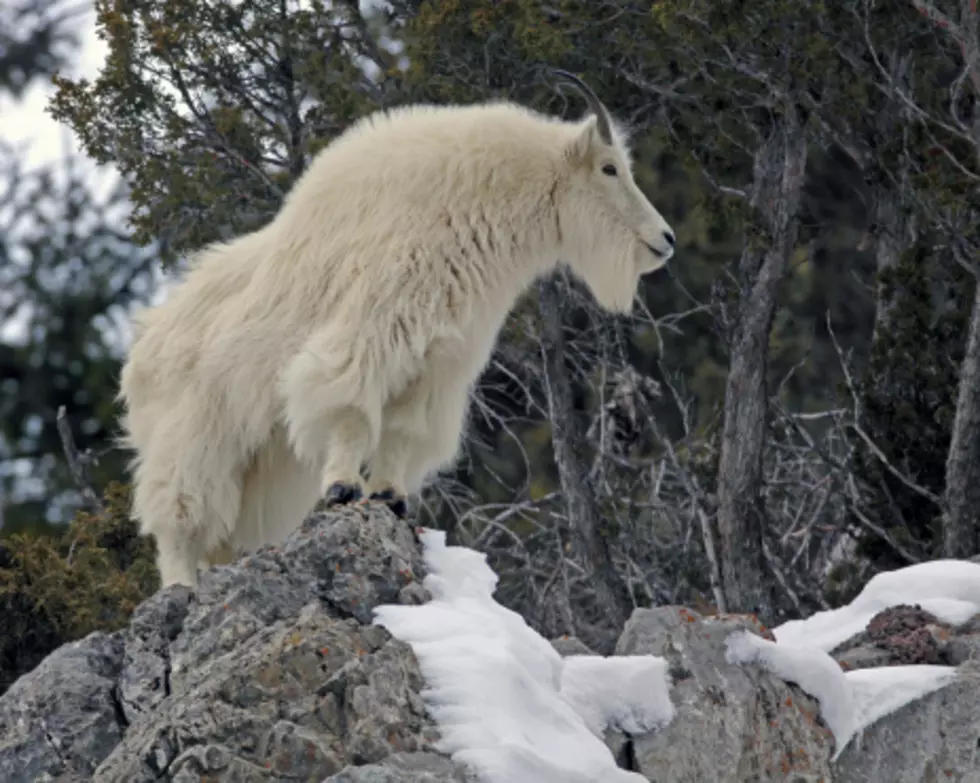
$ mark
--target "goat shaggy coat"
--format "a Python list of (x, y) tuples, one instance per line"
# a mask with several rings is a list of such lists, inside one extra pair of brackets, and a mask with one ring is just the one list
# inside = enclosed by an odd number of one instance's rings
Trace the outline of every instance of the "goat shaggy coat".
[(563, 260), (587, 283), (602, 306), (615, 311), (630, 310), (639, 276), (664, 264), (674, 246), (670, 228), (633, 183), (625, 137), (596, 99), (587, 119), (566, 123), (509, 103), (443, 107), (409, 106), (363, 118), (319, 153), (269, 225), (229, 242), (211, 244), (196, 255), (184, 280), (172, 288), (166, 301), (139, 314), (121, 381), (125, 441), (135, 452), (133, 514), (156, 540), (162, 584), (197, 584), (197, 568), (241, 551), (280, 541), (300, 524), (322, 495), (340, 487), (395, 497), (417, 492), (428, 475), (454, 461), (465, 420), (469, 391), (489, 359), (498, 331), (518, 296)]

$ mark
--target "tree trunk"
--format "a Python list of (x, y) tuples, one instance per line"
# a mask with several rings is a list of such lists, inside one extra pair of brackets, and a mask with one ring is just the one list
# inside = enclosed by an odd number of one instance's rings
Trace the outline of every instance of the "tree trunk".
[(621, 629), (633, 607), (633, 603), (615, 568), (609, 544), (610, 528), (601, 515), (595, 489), (589, 481), (589, 465), (586, 450), (586, 433), (575, 415), (571, 387), (565, 363), (560, 281), (553, 276), (538, 285), (545, 363), (545, 376), (554, 453), (571, 529), (588, 571), (593, 575), (600, 610), (614, 628)]
[(943, 548), (945, 557), (965, 559), (980, 553), (980, 279), (976, 287), (968, 340), (960, 371), (957, 405), (946, 468), (943, 529)]
[[(865, 173), (876, 180), (872, 193), (874, 211), (872, 231), (878, 281), (872, 342), (876, 343), (880, 335), (890, 327), (895, 298), (882, 296), (881, 273), (898, 267), (903, 253), (916, 242), (916, 229), (914, 215), (904, 195), (911, 173), (908, 156), (899, 157), (896, 167), (890, 172), (882, 167), (877, 147), (870, 142), (876, 136), (887, 139), (900, 135), (909, 122), (909, 111), (902, 101), (892, 99), (873, 119), (874, 130), (862, 139), (859, 162)], [(889, 56), (889, 76), (893, 83), (908, 89), (908, 76), (911, 65), (911, 54), (896, 51)]]
[[(915, 231), (914, 220), (905, 207), (901, 194), (897, 188), (889, 184), (880, 184), (874, 191), (875, 204), (874, 223), (876, 271), (880, 279), (882, 273), (897, 267), (904, 251), (913, 245), (915, 240)], [(873, 329), (872, 344), (876, 343), (880, 335), (889, 329), (895, 299), (882, 295), (884, 286), (879, 282), (877, 286), (875, 321)]]
[(750, 202), (764, 240), (748, 242), (739, 262), (739, 275), (742, 288), (737, 318), (731, 340), (731, 353), (724, 407), (724, 422), (718, 473), (718, 526), (723, 589), (729, 611), (756, 612), (765, 622), (773, 619), (773, 592), (766, 574), (763, 540), (765, 522), (761, 499), (762, 463), (767, 407), (766, 374), (770, 331), (775, 309), (777, 290), (797, 241), (799, 208), (802, 196), (806, 158), (806, 136), (799, 117), (789, 110), (784, 116), (777, 118), (769, 136), (756, 154)]

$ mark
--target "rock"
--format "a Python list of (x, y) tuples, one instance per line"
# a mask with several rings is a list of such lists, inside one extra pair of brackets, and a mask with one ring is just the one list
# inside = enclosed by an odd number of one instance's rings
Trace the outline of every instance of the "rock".
[(323, 783), (405, 783), (410, 780), (414, 783), (465, 783), (469, 781), (475, 782), (476, 778), (465, 773), (458, 767), (443, 757), (429, 752), (397, 753), (390, 756), (383, 762), (357, 767), (347, 767), (339, 773), (326, 779)]
[(576, 655), (595, 655), (596, 653), (592, 650), (583, 642), (577, 638), (565, 636), (552, 639), (550, 643), (562, 657), (566, 657)]
[(121, 706), (128, 724), (134, 722), (142, 715), (153, 711), (171, 692), (171, 673), (170, 646), (180, 633), (192, 599), (191, 591), (182, 585), (159, 592), (137, 607), (131, 619), (125, 643), (125, 663), (121, 672), (119, 686)]
[(642, 772), (651, 781), (822, 781), (826, 783), (915, 783), (947, 780), (962, 783), (980, 783), (980, 616), (960, 628), (950, 628), (919, 608), (905, 606), (888, 609), (875, 616), (865, 630), (832, 654), (844, 668), (925, 663), (961, 666), (958, 681), (910, 704), (874, 723), (850, 742), (836, 763), (830, 762), (835, 740), (823, 724), (817, 703), (793, 685), (787, 685), (758, 666), (732, 666), (725, 661), (725, 638), (739, 627), (768, 636), (751, 618), (729, 615), (707, 618), (681, 607), (635, 610), (617, 645), (617, 654), (655, 653), (667, 657), (673, 682), (671, 697), (678, 714), (664, 730), (633, 738), (610, 732), (606, 741), (622, 765)]
[(855, 636), (833, 651), (832, 655), (845, 670), (859, 669), (890, 665), (925, 664), (958, 666), (970, 660), (980, 660), (980, 615), (956, 629), (916, 606), (897, 606), (882, 611), (871, 620), (866, 631)]
[[(373, 608), (381, 603), (415, 604), (428, 600), (420, 549), (412, 529), (381, 504), (315, 512), (280, 548), (271, 547), (203, 574), (197, 591), (175, 586), (157, 593), (138, 607), (126, 628), (114, 634), (96, 633), (57, 650), (0, 697), (0, 781), (6, 783), (305, 781), (328, 783), (475, 783), (476, 778), (435, 749), (438, 733), (420, 698), (424, 683), (412, 649), (371, 622)], [(954, 629), (915, 606), (899, 606), (880, 612), (867, 629), (832, 654), (844, 669), (905, 663), (942, 663), (961, 666), (958, 681), (879, 720), (851, 741), (837, 762), (830, 763), (835, 743), (812, 698), (757, 665), (729, 665), (724, 644), (731, 633), (744, 629), (773, 639), (751, 616), (705, 615), (676, 606), (635, 610), (616, 645), (616, 654), (654, 654), (667, 658), (675, 717), (665, 728), (635, 736), (608, 729), (605, 739), (618, 764), (653, 781), (899, 783), (950, 781), (980, 783), (980, 617)], [(562, 638), (550, 642), (563, 657), (594, 654), (580, 639)]]
[(424, 568), (413, 531), (380, 504), (316, 512), (279, 548), (271, 547), (203, 574), (196, 592), (177, 586), (160, 591), (137, 608), (127, 629), (110, 636), (96, 634), (58, 650), (0, 697), (0, 779), (5, 782), (97, 780), (101, 783), (153, 781), (393, 780), (397, 779), (463, 781), (462, 770), (432, 748), (438, 734), (418, 695), (424, 683), (411, 649), (371, 622), (373, 607), (383, 602), (417, 603), (428, 598), (420, 583)]
[(949, 644), (949, 658), (952, 665), (958, 666), (968, 661), (975, 661), (980, 662), (980, 616), (976, 616), (966, 624), (957, 628)]
[(755, 667), (731, 665), (725, 661), (725, 639), (735, 630), (746, 629), (767, 636), (763, 628), (748, 617), (729, 615), (706, 617), (678, 606), (635, 610), (616, 645), (616, 655), (651, 654), (667, 657), (672, 682), (671, 697), (677, 714), (663, 730), (627, 739), (627, 743), (614, 739), (610, 746), (618, 758), (653, 781), (732, 783), (746, 781), (830, 781), (833, 737), (820, 721), (818, 704), (796, 688)]
[(925, 781), (948, 781), (952, 783), (980, 783), (980, 661), (971, 661), (960, 668), (959, 681), (910, 704), (874, 724), (851, 742), (835, 765), (833, 780), (837, 783), (921, 783)]
[(90, 780), (99, 762), (111, 753), (122, 739), (126, 724), (117, 696), (117, 685), (123, 665), (124, 647), (122, 635), (94, 633), (81, 640), (61, 647), (50, 655), (30, 673), (18, 679), (0, 699), (0, 779), (6, 783), (16, 783), (46, 779), (62, 781)]
[(958, 681), (891, 714), (869, 727), (847, 747), (835, 766), (835, 781), (842, 783), (870, 783), (887, 780), (891, 783), (914, 783), (931, 780), (959, 783), (980, 783), (980, 657), (980, 615), (958, 629), (945, 624), (918, 606), (897, 606), (882, 611), (869, 622), (867, 629), (832, 653), (844, 668), (921, 663), (960, 666)]
[(951, 656), (952, 629), (929, 613), (917, 606), (899, 605), (881, 611), (869, 621), (866, 631), (857, 635), (832, 652), (844, 669), (857, 669), (888, 665), (928, 664), (933, 665), (954, 665)]

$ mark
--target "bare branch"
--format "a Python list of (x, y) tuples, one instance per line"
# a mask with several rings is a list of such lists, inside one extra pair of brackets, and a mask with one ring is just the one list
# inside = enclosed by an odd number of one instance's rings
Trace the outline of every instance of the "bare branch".
[(56, 423), (61, 440), (64, 453), (74, 480), (86, 504), (101, 516), (105, 516), (106, 512), (105, 508), (91, 484), (88, 473), (89, 466), (95, 462), (95, 458), (88, 449), (85, 453), (80, 453), (77, 448), (67, 419), (65, 406), (60, 406), (57, 412)]

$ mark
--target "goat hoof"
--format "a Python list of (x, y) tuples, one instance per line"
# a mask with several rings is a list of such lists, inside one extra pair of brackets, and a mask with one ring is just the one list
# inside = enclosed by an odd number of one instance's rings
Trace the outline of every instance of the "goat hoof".
[(362, 495), (361, 488), (355, 484), (350, 484), (343, 482), (336, 482), (327, 489), (325, 495), (325, 499), (327, 507), (352, 503), (361, 499)]
[(372, 493), (368, 499), (384, 503), (399, 519), (404, 519), (407, 514), (407, 504), (406, 499), (390, 487), (381, 491)]

